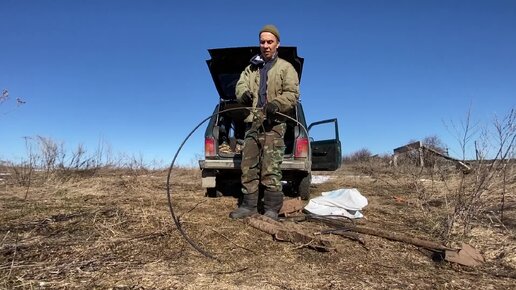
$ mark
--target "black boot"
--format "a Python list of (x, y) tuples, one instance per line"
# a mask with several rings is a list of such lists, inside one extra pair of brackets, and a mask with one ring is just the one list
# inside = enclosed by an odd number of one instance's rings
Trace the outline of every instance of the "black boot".
[(257, 213), (258, 193), (255, 193), (251, 194), (244, 194), (243, 197), (242, 202), (238, 208), (234, 210), (229, 214), (230, 218), (235, 219), (241, 219), (250, 216), (255, 213)]
[(278, 214), (283, 204), (283, 194), (280, 190), (280, 192), (274, 192), (265, 190), (264, 193), (264, 208), (265, 212), (264, 215), (275, 220), (278, 220)]

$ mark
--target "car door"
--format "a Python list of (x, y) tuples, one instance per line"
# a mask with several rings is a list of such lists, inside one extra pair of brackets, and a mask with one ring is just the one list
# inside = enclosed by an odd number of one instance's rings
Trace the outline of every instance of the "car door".
[(311, 136), (310, 132), (316, 127), (323, 125), (330, 135), (330, 138), (327, 137), (321, 140), (314, 140), (310, 137), (312, 164), (311, 169), (319, 171), (333, 171), (339, 168), (342, 162), (341, 147), (338, 130), (338, 122), (336, 118), (330, 119), (312, 123), (308, 128), (309, 135)]

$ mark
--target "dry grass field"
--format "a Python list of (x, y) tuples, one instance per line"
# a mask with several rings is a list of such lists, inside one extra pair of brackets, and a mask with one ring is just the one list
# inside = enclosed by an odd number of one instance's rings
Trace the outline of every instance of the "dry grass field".
[[(308, 289), (516, 289), (516, 244), (515, 240), (516, 210), (514, 187), (514, 176), (510, 176), (505, 198), (503, 224), (499, 218), (499, 196), (482, 195), (482, 207), (472, 219), (470, 230), (464, 234), (459, 220), (449, 232), (447, 245), (455, 246), (464, 241), (480, 251), (487, 262), (477, 267), (468, 267), (448, 262), (433, 261), (428, 251), (412, 245), (369, 235), (361, 235), (366, 245), (335, 235), (324, 235), (336, 249), (328, 252), (319, 252), (302, 245), (276, 241), (269, 235), (227, 216), (237, 203), (234, 197), (207, 198), (200, 186), (200, 171), (195, 169), (174, 169), (172, 173), (172, 194), (173, 206), (190, 238), (219, 260), (209, 259), (193, 249), (179, 233), (171, 218), (166, 197), (166, 171), (136, 172), (120, 170), (96, 173), (92, 176), (39, 180), (36, 174), (29, 188), (20, 185), (6, 177), (0, 181), (0, 289)], [(446, 192), (454, 180), (442, 181), (437, 178), (418, 176), (416, 181), (410, 171), (393, 174), (388, 172), (367, 173), (366, 167), (344, 165), (342, 169), (332, 173), (329, 182), (312, 186), (312, 196), (318, 196), (321, 192), (342, 188), (357, 188), (370, 202), (358, 224), (411, 235), (443, 243), (443, 222), (448, 213)], [(284, 221), (285, 226), (291, 225), (312, 233), (329, 228), (321, 223)]]

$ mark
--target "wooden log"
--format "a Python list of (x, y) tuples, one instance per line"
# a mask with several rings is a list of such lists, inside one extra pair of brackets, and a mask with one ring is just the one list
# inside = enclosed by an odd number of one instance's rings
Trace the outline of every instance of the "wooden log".
[(279, 226), (269, 222), (262, 220), (260, 215), (254, 215), (245, 219), (244, 220), (245, 223), (257, 229), (269, 234), (274, 235), (278, 232), (280, 228)]
[(276, 240), (281, 241), (285, 241), (304, 246), (321, 251), (328, 251), (332, 250), (331, 243), (328, 241), (313, 237), (308, 234), (299, 231), (287, 229), (283, 224), (265, 216), (259, 215), (253, 215), (253, 216), (246, 218), (244, 222), (255, 228), (272, 235)]

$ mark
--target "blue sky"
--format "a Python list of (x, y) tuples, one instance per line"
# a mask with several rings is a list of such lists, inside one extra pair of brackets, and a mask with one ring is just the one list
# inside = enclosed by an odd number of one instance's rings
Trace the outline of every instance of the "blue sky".
[[(63, 142), (70, 150), (81, 144), (93, 152), (100, 140), (109, 144), (113, 151), (169, 163), (182, 140), (195, 125), (211, 114), (218, 97), (205, 62), (209, 57), (206, 49), (256, 45), (258, 31), (264, 24), (273, 23), (280, 29), (282, 46), (297, 46), (299, 55), (305, 58), (301, 89), (301, 96), (308, 122), (338, 117), (343, 153), (349, 153), (365, 147), (376, 153), (387, 153), (410, 140), (437, 134), (450, 148), (452, 154), (458, 155), (460, 151), (453, 136), (443, 123), (463, 120), (469, 108), (475, 121), (489, 123), (495, 115), (502, 116), (516, 105), (516, 0), (477, 1), (291, 1), (287, 0), (261, 3), (254, 1), (78, 1), (50, 0), (46, 1), (0, 0), (0, 89), (9, 89), (10, 100), (0, 105), (0, 159), (17, 160), (25, 154), (23, 136), (44, 136)], [(202, 152), (204, 127), (185, 146), (180, 158), (186, 163)], [(15, 97), (22, 97), (27, 104), (16, 108)]]

